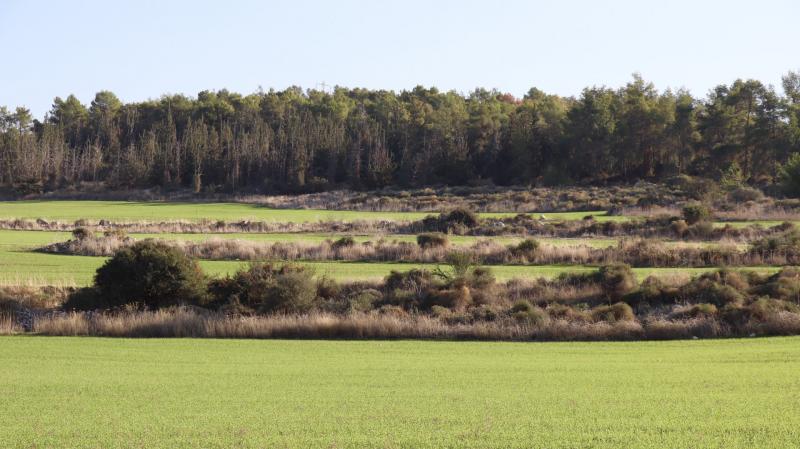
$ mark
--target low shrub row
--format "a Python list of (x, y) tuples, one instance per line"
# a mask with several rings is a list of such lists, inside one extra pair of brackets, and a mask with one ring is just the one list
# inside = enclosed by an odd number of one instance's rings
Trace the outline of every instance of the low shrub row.
[(639, 283), (628, 265), (620, 264), (605, 265), (596, 272), (585, 274), (565, 274), (554, 280), (544, 279), (498, 283), (488, 270), (467, 259), (454, 258), (448, 267), (433, 271), (417, 270), (393, 272), (379, 283), (338, 283), (297, 266), (257, 262), (229, 277), (209, 280), (201, 273), (196, 263), (174, 248), (157, 242), (140, 242), (122, 250), (99, 269), (93, 286), (74, 291), (63, 305), (64, 310), (102, 310), (107, 311), (160, 310), (178, 306), (191, 307), (227, 316), (298, 315), (313, 313), (344, 315), (355, 313), (377, 314), (406, 319), (426, 315), (450, 326), (488, 322), (544, 327), (554, 322), (593, 323), (640, 323), (706, 319), (738, 332), (761, 323), (800, 318), (800, 272), (790, 267), (770, 276), (727, 270), (713, 271), (676, 286), (651, 277)]

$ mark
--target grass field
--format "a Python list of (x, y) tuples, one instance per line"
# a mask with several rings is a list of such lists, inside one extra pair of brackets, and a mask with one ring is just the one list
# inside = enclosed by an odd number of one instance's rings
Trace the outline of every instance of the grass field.
[[(106, 258), (49, 254), (32, 252), (31, 249), (70, 238), (70, 232), (20, 231), (0, 230), (0, 285), (86, 285), (91, 283), (95, 270), (104, 262)], [(313, 268), (318, 275), (326, 275), (339, 280), (380, 280), (392, 270), (407, 270), (417, 267), (434, 267), (434, 265), (398, 263), (326, 262), (303, 262), (302, 264)], [(565, 271), (578, 272), (593, 271), (594, 267), (560, 265), (534, 266), (490, 266), (498, 280), (507, 280), (512, 278), (553, 277)], [(707, 268), (636, 268), (635, 271), (640, 280), (652, 274), (661, 276), (692, 275), (707, 271)], [(200, 264), (207, 273), (213, 276), (231, 274), (247, 263), (237, 261), (200, 261)], [(308, 234), (224, 234), (228, 237), (243, 237), (268, 241), (292, 241), (292, 239), (305, 240)], [(208, 234), (133, 234), (134, 237), (142, 238), (147, 237), (201, 239), (214, 237)], [(571, 244), (577, 241), (583, 243), (593, 239), (551, 239), (554, 244)], [(332, 236), (323, 234), (310, 234), (312, 240), (321, 241)], [(753, 267), (756, 271), (773, 272), (779, 268), (765, 267)], [(598, 239), (596, 245), (613, 244), (613, 239)], [(462, 238), (461, 243), (469, 243), (470, 238)], [(412, 241), (414, 236), (403, 236)]]
[[(79, 219), (123, 221), (198, 221), (203, 219), (232, 221), (245, 220), (276, 222), (295, 222), (374, 220), (417, 220), (435, 213), (429, 212), (375, 212), (287, 209), (272, 209), (253, 204), (237, 203), (120, 202), (116, 201), (37, 201), (20, 201), (0, 202), (0, 218), (43, 219), (51, 220), (72, 221)], [(577, 212), (545, 213), (546, 217), (553, 220), (580, 219), (592, 213), (599, 221), (623, 221), (629, 218), (620, 216), (605, 216), (603, 211)], [(486, 213), (480, 215), (488, 217), (513, 216), (517, 213)]]
[(0, 448), (58, 447), (241, 448), (660, 448), (793, 448), (800, 440), (800, 338), (620, 343), (497, 343), (398, 341), (324, 341), (148, 340), (41, 337), (1, 337), (0, 350)]
[[(95, 271), (106, 259), (101, 257), (57, 255), (26, 252), (0, 251), (0, 285), (88, 285), (92, 281)], [(434, 264), (347, 262), (298, 262), (298, 264), (312, 268), (318, 276), (325, 275), (338, 280), (379, 280), (386, 276), (391, 270), (404, 271), (414, 268), (435, 268)], [(498, 280), (502, 281), (514, 278), (552, 278), (564, 272), (588, 272), (596, 270), (595, 267), (575, 265), (539, 265), (527, 266), (505, 265), (490, 265), (492, 272)], [(694, 275), (713, 270), (715, 268), (634, 268), (634, 272), (640, 281), (650, 275), (665, 277)], [(222, 276), (233, 273), (239, 269), (246, 266), (247, 262), (229, 261), (203, 261), (199, 264), (207, 274), (214, 276)], [(765, 273), (777, 272), (781, 267), (737, 267), (736, 269), (748, 269)]]

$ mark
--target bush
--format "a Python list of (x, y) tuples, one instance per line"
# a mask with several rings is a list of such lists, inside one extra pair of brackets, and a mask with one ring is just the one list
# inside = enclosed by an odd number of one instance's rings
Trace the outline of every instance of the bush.
[(534, 239), (529, 238), (524, 240), (517, 245), (512, 250), (512, 254), (519, 256), (524, 257), (529, 260), (535, 259), (536, 254), (540, 247), (540, 242)]
[(268, 294), (260, 308), (263, 311), (293, 313), (303, 313), (312, 309), (315, 303), (317, 289), (315, 283), (311, 274), (305, 270), (291, 270), (276, 276), (274, 284), (268, 292)]
[(455, 251), (447, 254), (446, 259), (452, 270), (454, 278), (465, 278), (476, 264), (475, 258), (471, 253), (460, 251)]
[(431, 233), (426, 233), (418, 235), (416, 240), (418, 245), (422, 248), (447, 247), (448, 243), (448, 236), (440, 232), (433, 232)]
[(700, 203), (693, 203), (685, 206), (682, 211), (684, 218), (689, 225), (692, 225), (701, 222), (708, 221), (711, 215), (710, 210), (704, 205)]
[(444, 220), (448, 225), (459, 224), (469, 228), (476, 227), (479, 223), (479, 216), (474, 212), (464, 208), (455, 208), (444, 216)]
[(623, 302), (619, 302), (611, 305), (603, 305), (591, 309), (590, 314), (594, 321), (618, 322), (623, 321), (635, 321), (635, 315), (631, 307), (627, 304)]
[(789, 255), (795, 255), (800, 254), (800, 232), (792, 226), (789, 230), (776, 235), (765, 237), (757, 240), (752, 243), (752, 251), (759, 253), (766, 254), (774, 252), (780, 252)]
[(686, 235), (687, 231), (688, 231), (689, 227), (686, 221), (681, 219), (682, 220), (676, 220), (670, 223), (670, 227), (671, 231), (675, 234), (675, 236), (680, 238)]
[(511, 316), (520, 323), (535, 325), (544, 325), (549, 319), (549, 315), (541, 308), (533, 306), (528, 301), (520, 300), (515, 302), (511, 309)]
[(755, 188), (745, 186), (736, 188), (729, 193), (729, 197), (732, 201), (739, 202), (758, 201), (764, 197), (763, 193), (759, 190)]
[(109, 238), (115, 238), (121, 240), (125, 240), (128, 238), (127, 233), (124, 229), (116, 228), (115, 229), (111, 229), (103, 232), (104, 237)]
[(77, 240), (84, 240), (92, 237), (93, 233), (87, 228), (83, 227), (78, 227), (73, 230), (72, 233), (73, 238)]
[(324, 290), (330, 287), (324, 280), (319, 286), (314, 280), (312, 273), (303, 267), (288, 265), (284, 265), (278, 268), (268, 263), (258, 262), (250, 265), (247, 270), (240, 270), (228, 282), (226, 288), (216, 288), (217, 296), (217, 302), (222, 303), (238, 302), (247, 307), (263, 312), (274, 312), (301, 313), (309, 311), (316, 303), (318, 288)]
[(612, 264), (601, 266), (597, 274), (597, 278), (604, 294), (609, 300), (618, 300), (635, 290), (637, 286), (636, 278), (630, 266), (626, 264)]
[(180, 304), (194, 304), (203, 303), (206, 297), (206, 278), (196, 262), (189, 258), (180, 250), (161, 242), (151, 241), (141, 241), (117, 251), (113, 257), (97, 270), (94, 284), (100, 296), (112, 307), (135, 303), (150, 308), (158, 308)]
[(718, 308), (714, 304), (706, 303), (701, 303), (685, 307), (675, 311), (670, 316), (671, 319), (681, 319), (704, 318), (710, 318), (716, 316), (718, 312)]
[(109, 308), (109, 304), (100, 294), (97, 288), (93, 287), (84, 287), (76, 290), (70, 294), (65, 302), (62, 306), (62, 309), (69, 311), (82, 311), (101, 310)]
[(431, 307), (440, 306), (455, 311), (464, 311), (468, 306), (472, 304), (472, 296), (469, 287), (462, 283), (459, 285), (454, 285), (453, 288), (432, 292), (430, 292), (425, 305)]
[(747, 290), (749, 286), (746, 280), (738, 273), (728, 270), (719, 270), (721, 271), (710, 273), (706, 273), (695, 279), (690, 282), (681, 289), (681, 295), (686, 299), (695, 302), (703, 302), (713, 304), (718, 307), (722, 307), (731, 304), (740, 304), (744, 302), (745, 296), (741, 291)]
[(348, 298), (348, 310), (354, 312), (366, 312), (372, 310), (377, 302), (382, 298), (382, 294), (378, 291), (373, 289), (366, 289), (355, 292), (350, 296)]
[(356, 243), (353, 237), (349, 236), (345, 236), (337, 240), (331, 244), (332, 248), (336, 249), (353, 247)]
[(795, 268), (784, 268), (779, 272), (770, 277), (765, 284), (758, 289), (758, 293), (770, 296), (774, 298), (791, 301), (800, 305), (800, 272)]

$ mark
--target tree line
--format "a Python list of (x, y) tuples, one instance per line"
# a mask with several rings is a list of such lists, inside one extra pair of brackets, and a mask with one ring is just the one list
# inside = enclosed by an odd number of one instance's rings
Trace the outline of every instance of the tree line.
[(26, 192), (58, 189), (86, 182), (103, 182), (113, 188), (190, 188), (197, 192), (268, 191), (300, 192), (339, 188), (378, 188), (386, 186), (456, 185), (478, 183), (552, 185), (580, 182), (628, 182), (687, 174), (719, 179), (732, 170), (751, 183), (772, 182), (778, 165), (800, 150), (800, 72), (789, 72), (783, 79), (782, 93), (756, 80), (739, 80), (712, 89), (705, 98), (696, 98), (684, 90), (660, 91), (637, 75), (622, 88), (589, 87), (576, 97), (553, 96), (533, 87), (522, 99), (495, 90), (477, 89), (467, 95), (422, 87), (400, 92), (336, 87), (330, 92), (297, 88), (242, 95), (225, 90), (200, 92), (196, 98), (170, 94), (155, 100), (124, 104), (111, 91), (98, 92), (88, 108), (73, 95), (55, 99), (51, 110), (39, 121), (26, 109), (0, 107), (0, 186)]

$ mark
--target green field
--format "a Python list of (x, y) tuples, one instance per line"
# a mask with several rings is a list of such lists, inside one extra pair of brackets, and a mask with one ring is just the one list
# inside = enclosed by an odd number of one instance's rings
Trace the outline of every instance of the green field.
[[(30, 250), (44, 245), (69, 239), (71, 233), (61, 232), (0, 230), (0, 285), (88, 285), (92, 280), (95, 271), (106, 259), (102, 257), (75, 256), (39, 253)], [(397, 263), (335, 262), (302, 262), (301, 264), (313, 268), (318, 275), (326, 275), (339, 280), (380, 280), (392, 270), (408, 270), (412, 268), (434, 268), (429, 264)], [(576, 272), (593, 271), (594, 267), (562, 265), (531, 266), (490, 266), (498, 279), (553, 277), (565, 271)], [(638, 268), (634, 270), (641, 280), (650, 275), (666, 276), (692, 275), (711, 270), (707, 268)], [(213, 276), (222, 276), (233, 273), (244, 266), (247, 262), (229, 261), (204, 261), (199, 263), (207, 273)], [(307, 234), (227, 234), (216, 236), (239, 237), (268, 241), (278, 241), (306, 240)], [(133, 234), (134, 237), (143, 238), (147, 237), (196, 239), (215, 238), (212, 234)], [(552, 239), (552, 243), (562, 245), (577, 242), (585, 243), (592, 239)], [(311, 234), (311, 239), (320, 241), (333, 236), (323, 234)], [(752, 267), (756, 271), (773, 272), (779, 268), (767, 267)], [(613, 244), (613, 239), (598, 239), (597, 245)], [(473, 238), (465, 237), (461, 242), (466, 243)], [(414, 236), (403, 236), (411, 241)]]
[[(295, 223), (325, 221), (385, 220), (418, 220), (434, 213), (430, 212), (377, 212), (289, 209), (273, 209), (254, 204), (237, 203), (141, 202), (100, 201), (37, 201), (12, 201), (0, 202), (0, 219), (20, 218), (25, 219), (43, 218), (48, 220), (73, 221), (77, 219), (123, 221), (180, 221), (219, 220), (232, 221), (245, 220)], [(605, 216), (605, 211), (579, 212), (545, 213), (547, 219), (560, 220), (580, 219), (592, 213), (599, 221), (625, 221), (628, 217), (614, 216)], [(513, 216), (517, 213), (485, 213), (480, 216), (489, 217)]]
[(800, 338), (618, 343), (494, 343), (395, 341), (337, 341), (151, 340), (43, 337), (1, 337), (0, 350), (0, 448), (56, 447), (61, 448), (139, 447), (156, 448), (376, 448), (776, 448), (798, 447), (800, 432)]

